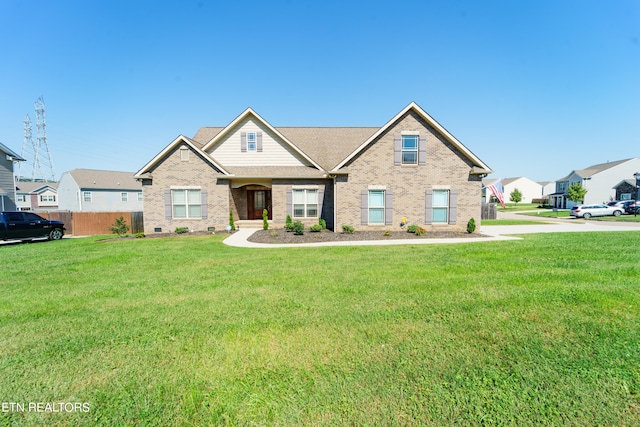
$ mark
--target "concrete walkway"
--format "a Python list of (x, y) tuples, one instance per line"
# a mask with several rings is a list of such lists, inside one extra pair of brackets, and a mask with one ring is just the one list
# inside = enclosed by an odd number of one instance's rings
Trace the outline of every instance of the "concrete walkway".
[(274, 244), (254, 243), (246, 240), (258, 229), (246, 228), (237, 231), (225, 239), (224, 243), (230, 246), (252, 248), (314, 247), (325, 246), (357, 246), (435, 244), (470, 243), (505, 240), (519, 240), (511, 235), (542, 233), (571, 232), (624, 231), (640, 231), (640, 222), (636, 223), (577, 220), (573, 218), (545, 218), (521, 215), (510, 213), (500, 213), (498, 219), (538, 220), (541, 224), (527, 225), (482, 226), (479, 232), (487, 237), (469, 238), (441, 238), (413, 240), (402, 239), (392, 240), (345, 241), (292, 244)]

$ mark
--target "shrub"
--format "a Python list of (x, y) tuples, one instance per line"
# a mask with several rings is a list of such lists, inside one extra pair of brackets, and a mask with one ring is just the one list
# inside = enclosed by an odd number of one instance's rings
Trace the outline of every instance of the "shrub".
[(138, 232), (140, 233), (136, 233), (135, 236), (137, 238), (142, 238), (146, 237), (144, 233), (142, 232)]
[(271, 236), (273, 237), (277, 237), (278, 235), (278, 234), (275, 230), (271, 230), (270, 233)]
[(230, 210), (229, 215), (229, 222), (230, 230), (233, 231), (236, 229), (235, 226), (234, 221), (233, 212), (234, 211)]
[(323, 229), (321, 225), (319, 224), (314, 224), (308, 229), (312, 232), (319, 232)]
[(391, 236), (391, 234), (389, 230), (386, 230), (383, 235), (383, 236), (387, 237)]
[(467, 232), (470, 234), (474, 232), (476, 228), (476, 224), (474, 218), (472, 218), (468, 221), (467, 226)]
[(319, 224), (323, 230), (327, 228), (326, 223), (326, 222), (323, 218), (319, 218)]
[(354, 227), (353, 227), (349, 225), (342, 225), (342, 229), (343, 233), (349, 234), (353, 234), (355, 230)]
[(294, 221), (296, 222), (293, 222), (292, 228), (295, 235), (303, 235), (304, 233), (304, 225), (303, 223), (299, 221)]
[(123, 237), (128, 231), (129, 227), (123, 217), (124, 216), (121, 216), (115, 220), (112, 226), (109, 227), (109, 229), (113, 234), (117, 234), (119, 237)]
[(177, 234), (183, 234), (188, 232), (188, 228), (186, 227), (177, 227), (174, 232)]
[(417, 225), (413, 224), (414, 225), (409, 225), (407, 228), (407, 232), (411, 233), (415, 233), (416, 231), (419, 227)]
[(287, 215), (286, 217), (285, 226), (285, 230), (289, 232), (289, 231), (293, 231), (293, 222), (290, 215)]
[(415, 231), (416, 236), (424, 236), (427, 230), (421, 227), (417, 227)]
[(268, 211), (267, 209), (263, 209), (263, 216), (262, 214), (263, 220), (263, 230), (268, 230), (269, 227), (268, 222)]

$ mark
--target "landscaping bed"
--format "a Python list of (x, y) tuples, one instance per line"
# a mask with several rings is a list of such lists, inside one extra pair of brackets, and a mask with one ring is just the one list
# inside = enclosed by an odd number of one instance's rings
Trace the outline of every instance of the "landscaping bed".
[(470, 238), (487, 237), (478, 233), (473, 233), (445, 231), (430, 231), (421, 236), (404, 231), (387, 231), (383, 230), (373, 231), (356, 231), (352, 234), (339, 232), (333, 232), (327, 229), (317, 232), (305, 231), (303, 235), (299, 235), (282, 230), (259, 230), (249, 237), (247, 241), (258, 243), (276, 244), (307, 243), (345, 241), (382, 240), (397, 240), (401, 239), (414, 240), (420, 240), (438, 238)]

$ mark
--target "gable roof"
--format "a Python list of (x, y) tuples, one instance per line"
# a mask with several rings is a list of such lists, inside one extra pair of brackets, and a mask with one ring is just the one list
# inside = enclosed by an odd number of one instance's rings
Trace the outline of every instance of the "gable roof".
[(574, 174), (575, 174), (583, 178), (587, 178), (622, 164), (634, 159), (632, 158), (627, 159), (609, 162), (593, 165), (583, 169), (578, 170), (574, 170), (569, 174), (557, 181), (563, 181), (567, 180)]
[(133, 175), (134, 179), (141, 179), (145, 178), (145, 175), (169, 153), (179, 145), (186, 144), (197, 153), (201, 155), (205, 160), (225, 175), (229, 175), (228, 171), (220, 165), (210, 156), (202, 150), (203, 143), (189, 138), (182, 135), (180, 135), (176, 138), (150, 161), (137, 172)]
[(51, 181), (16, 181), (16, 188), (17, 192), (22, 193), (40, 193), (44, 191), (49, 188), (56, 191), (59, 183)]
[(379, 136), (392, 126), (409, 111), (413, 111), (417, 114), (431, 126), (436, 130), (474, 164), (474, 168), (471, 173), (478, 174), (487, 174), (492, 172), (490, 168), (475, 155), (434, 119), (413, 101), (411, 103), (390, 120), (382, 127), (365, 141), (355, 150), (337, 165), (334, 169), (339, 169), (342, 167), (366, 148)]
[(4, 152), (5, 154), (10, 156), (15, 161), (26, 161), (26, 160), (0, 142), (0, 151)]
[(80, 189), (95, 190), (127, 190), (140, 191), (142, 187), (141, 183), (135, 180), (133, 172), (107, 171), (103, 170), (83, 169), (75, 169), (67, 172), (74, 180)]
[(318, 169), (322, 170), (322, 167), (315, 161), (301, 150), (280, 132), (250, 108), (247, 109), (222, 130), (215, 135), (211, 140), (202, 147), (202, 150), (206, 152), (233, 130), (240, 122), (251, 116), (252, 116), (264, 126), (272, 132), (293, 150)]

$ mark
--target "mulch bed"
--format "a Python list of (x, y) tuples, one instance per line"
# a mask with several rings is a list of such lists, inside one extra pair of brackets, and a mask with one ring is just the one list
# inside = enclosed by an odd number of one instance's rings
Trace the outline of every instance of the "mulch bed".
[(302, 235), (296, 235), (292, 232), (288, 232), (283, 229), (278, 230), (259, 230), (249, 237), (248, 241), (257, 243), (278, 244), (303, 243), (331, 242), (338, 241), (386, 240), (397, 240), (402, 239), (419, 241), (424, 239), (445, 238), (471, 238), (486, 237), (478, 233), (474, 233), (443, 231), (428, 232), (423, 236), (416, 236), (415, 234), (404, 231), (390, 231), (387, 237), (384, 230), (376, 231), (356, 231), (352, 234), (323, 230), (320, 232), (313, 232), (307, 231)]

